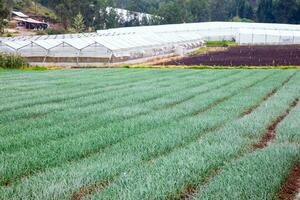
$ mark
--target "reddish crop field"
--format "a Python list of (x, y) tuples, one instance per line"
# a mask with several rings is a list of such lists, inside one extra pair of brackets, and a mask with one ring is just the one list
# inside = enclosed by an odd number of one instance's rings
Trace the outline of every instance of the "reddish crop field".
[(183, 58), (184, 59), (167, 62), (162, 63), (159, 65), (185, 65), (189, 66), (194, 65), (224, 66), (292, 66), (300, 66), (300, 46), (241, 46), (237, 47), (230, 47), (227, 51), (217, 52), (213, 52), (201, 55)]

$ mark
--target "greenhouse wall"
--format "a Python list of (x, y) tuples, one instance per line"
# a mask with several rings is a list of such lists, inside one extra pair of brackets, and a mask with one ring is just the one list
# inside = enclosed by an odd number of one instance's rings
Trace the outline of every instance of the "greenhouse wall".
[(72, 65), (106, 63), (121, 63), (132, 62), (171, 55), (183, 55), (196, 49), (204, 46), (204, 41), (213, 41), (234, 40), (238, 43), (244, 45), (250, 45), (263, 44), (268, 45), (285, 44), (300, 44), (300, 25), (276, 24), (246, 23), (224, 22), (206, 22), (202, 23), (178, 24), (167, 25), (121, 28), (97, 31), (97, 33), (72, 34), (44, 36), (28, 36), (9, 38), (0, 38), (0, 52), (19, 54), (27, 58), (30, 62), (42, 64), (51, 63), (71, 63)]

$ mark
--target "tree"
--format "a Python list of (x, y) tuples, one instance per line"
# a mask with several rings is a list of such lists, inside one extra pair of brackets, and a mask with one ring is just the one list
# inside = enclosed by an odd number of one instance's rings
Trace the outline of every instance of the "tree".
[(0, 0), (0, 34), (3, 34), (4, 33), (4, 29), (7, 24), (7, 18), (9, 14), (9, 10), (7, 8), (4, 4), (3, 0)]
[(298, 15), (298, 11), (300, 4), (299, 0), (287, 0), (289, 1), (283, 0), (274, 0), (273, 3), (273, 14), (276, 22), (283, 23), (299, 23), (299, 21), (297, 21)]
[(273, 0), (260, 0), (257, 11), (257, 18), (259, 22), (265, 22), (270, 23), (274, 22), (275, 19), (273, 13)]
[(209, 8), (208, 1), (206, 0), (189, 0), (188, 3), (188, 9), (190, 13), (191, 17), (192, 15), (192, 20), (190, 21), (195, 22), (208, 21), (209, 19)]
[(119, 24), (120, 18), (120, 17), (115, 10), (116, 9), (111, 9), (107, 16), (106, 21), (106, 28), (117, 28)]
[(177, 4), (173, 2), (168, 2), (170, 3), (165, 3), (161, 4), (161, 5), (158, 11), (158, 15), (162, 17), (163, 17), (163, 22), (166, 23), (174, 24), (175, 23), (182, 23), (182, 8)]
[(76, 32), (79, 33), (83, 32), (85, 28), (84, 21), (84, 19), (81, 13), (78, 13), (76, 17), (74, 19), (73, 27)]
[(227, 19), (226, 7), (226, 0), (210, 0), (209, 2), (210, 18), (211, 21), (223, 21)]
[[(35, 1), (54, 10), (66, 28), (73, 27), (74, 19), (80, 12), (83, 17), (85, 26), (91, 30), (98, 29), (104, 29), (112, 27), (132, 26), (158, 24), (173, 23), (182, 23), (208, 21), (230, 21), (235, 20), (250, 21), (269, 22), (292, 23), (300, 23), (300, 0), (214, 0), (3, 0), (10, 4), (15, 1), (20, 2), (24, 5), (24, 2), (30, 2)], [(155, 18), (141, 19), (132, 17), (131, 21), (126, 20), (118, 14), (112, 13), (110, 14), (106, 11), (107, 7), (126, 9), (133, 12), (139, 12), (152, 14), (159, 16)], [(21, 8), (25, 6), (18, 6)]]

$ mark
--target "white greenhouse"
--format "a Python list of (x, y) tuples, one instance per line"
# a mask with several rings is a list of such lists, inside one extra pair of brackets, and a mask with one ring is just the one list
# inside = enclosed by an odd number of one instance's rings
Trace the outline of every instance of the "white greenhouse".
[(90, 65), (110, 63), (115, 63), (138, 62), (159, 57), (173, 55), (184, 54), (203, 46), (205, 41), (226, 40), (234, 40), (238, 43), (244, 45), (253, 45), (257, 44), (270, 45), (281, 44), (285, 45), (296, 44), (300, 44), (300, 25), (274, 24), (250, 23), (222, 22), (206, 22), (204, 23), (198, 23), (167, 25), (136, 27), (111, 29), (98, 31), (97, 33), (74, 34), (43, 36), (29, 36), (9, 38), (0, 38), (0, 51), (8, 53), (17, 53), (27, 58), (31, 63), (42, 64), (81, 65)]
[(1, 40), (0, 48), (1, 52), (16, 53), (25, 57), (32, 63), (37, 63), (41, 64), (46, 63), (74, 64), (81, 64), (92, 65), (96, 63), (122, 63), (131, 61), (177, 54), (183, 54), (203, 46), (204, 43), (199, 34), (182, 33), (182, 34), (171, 33), (161, 34), (149, 33), (141, 34), (130, 33), (126, 34), (83, 34), (59, 36), (39, 37), (31, 37), (4, 39)]

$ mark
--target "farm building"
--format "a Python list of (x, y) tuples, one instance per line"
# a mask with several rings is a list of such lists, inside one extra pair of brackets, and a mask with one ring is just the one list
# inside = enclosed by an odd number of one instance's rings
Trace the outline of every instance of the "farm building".
[(13, 21), (16, 21), (19, 27), (23, 27), (27, 29), (33, 29), (44, 30), (48, 28), (48, 24), (44, 22), (43, 22), (33, 19), (21, 12), (16, 11), (12, 11), (12, 17)]
[(28, 59), (31, 63), (48, 63), (94, 65), (97, 63), (116, 63), (135, 62), (152, 58), (173, 55), (184, 54), (203, 46), (204, 41), (225, 40), (234, 40), (238, 43), (244, 45), (265, 44), (271, 45), (276, 44), (300, 44), (300, 25), (276, 24), (246, 23), (226, 22), (208, 22), (206, 23), (198, 23), (167, 25), (137, 27), (121, 28), (97, 31), (97, 33), (74, 34), (43, 36), (31, 36), (0, 39), (0, 51), (20, 54)]

